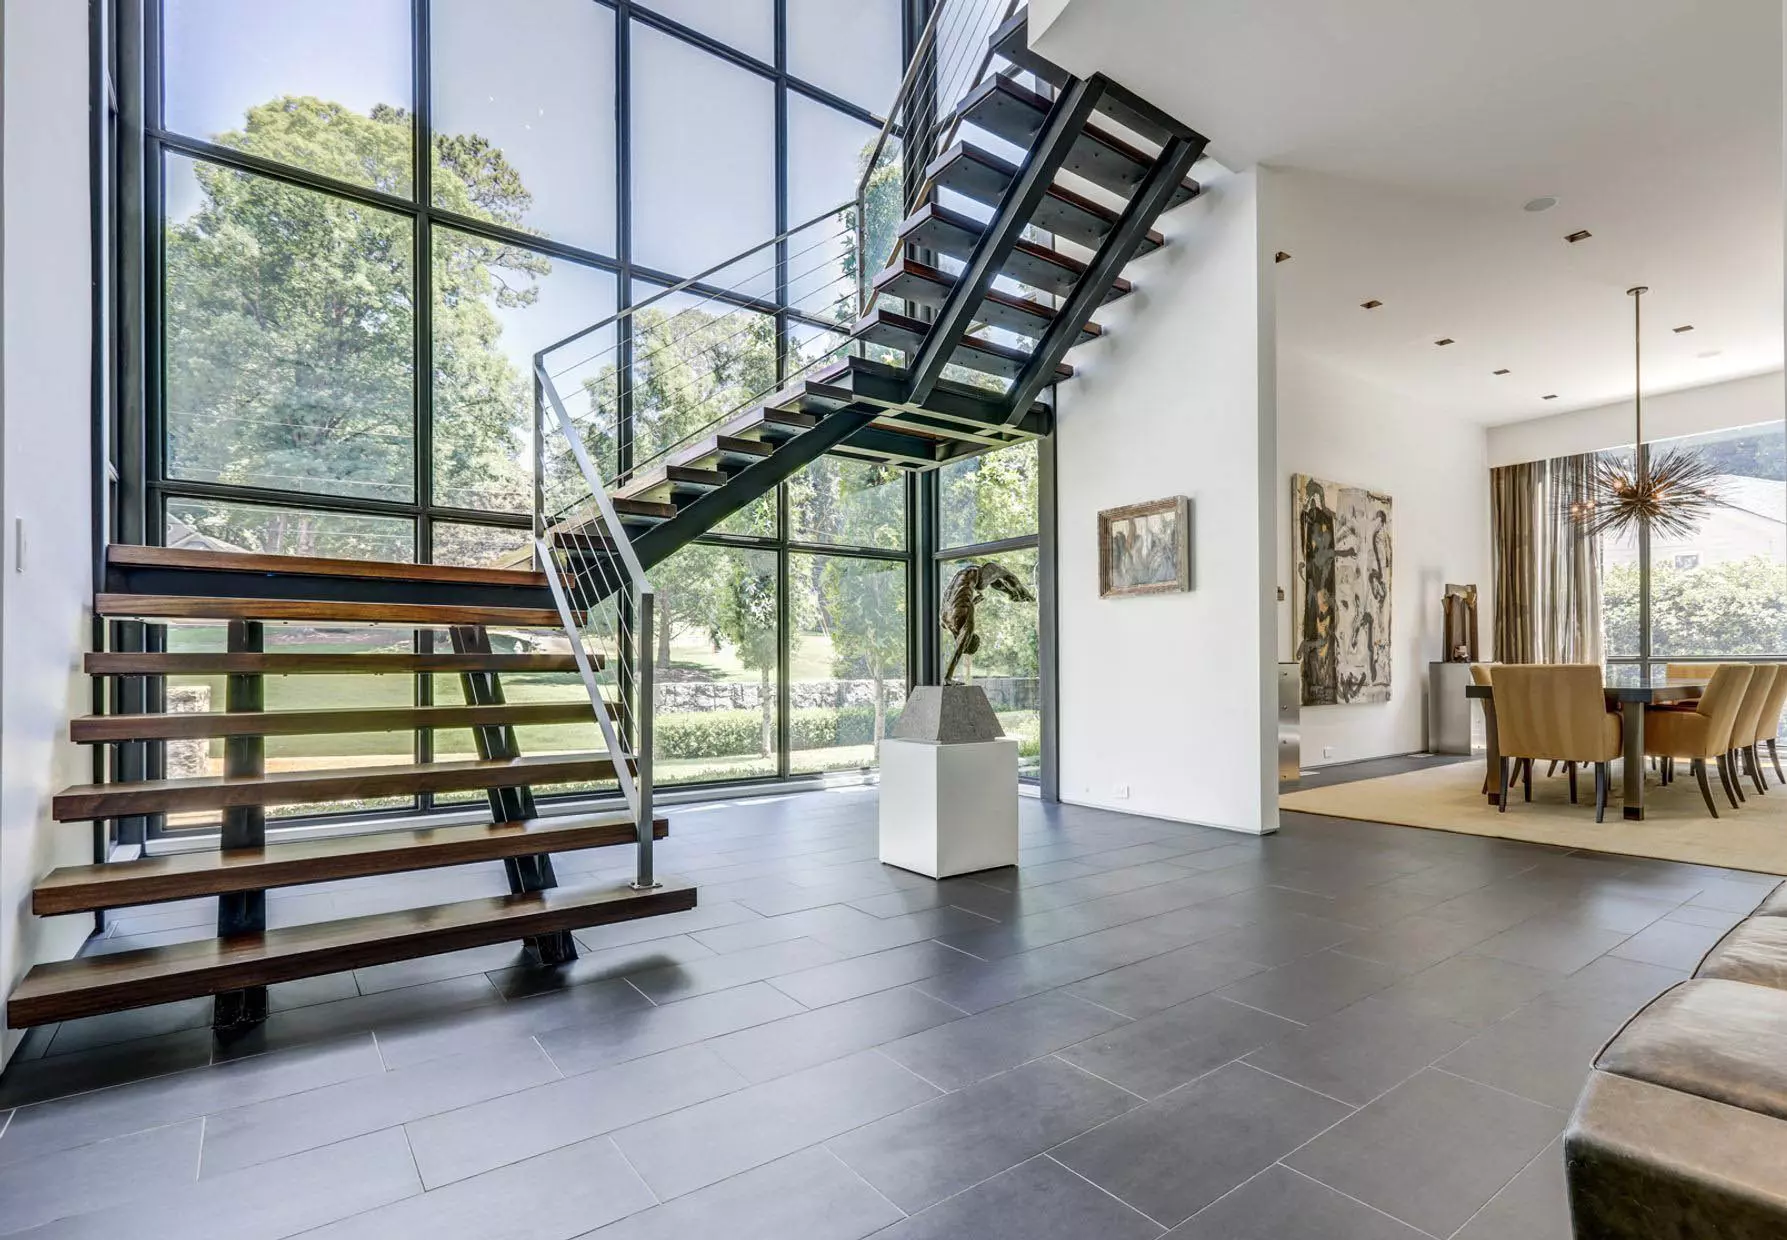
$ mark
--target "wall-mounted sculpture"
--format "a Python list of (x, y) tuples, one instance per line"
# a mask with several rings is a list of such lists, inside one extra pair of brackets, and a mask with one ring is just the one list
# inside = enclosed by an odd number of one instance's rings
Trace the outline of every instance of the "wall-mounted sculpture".
[(1443, 600), (1444, 661), (1471, 663), (1479, 662), (1478, 589), (1475, 584), (1446, 584)]
[(1297, 659), (1302, 668), (1303, 706), (1389, 701), (1391, 682), (1391, 590), (1393, 559), (1392, 501), (1390, 497), (1361, 487), (1345, 486), (1299, 474), (1292, 477), (1294, 547), (1293, 606)]
[(972, 656), (981, 648), (981, 639), (975, 628), (976, 608), (989, 589), (1017, 602), (1035, 602), (1035, 596), (1017, 576), (1002, 566), (989, 561), (969, 564), (954, 575), (945, 589), (941, 602), (942, 628), (954, 638), (954, 648), (945, 673), (944, 682), (951, 685), (958, 663), (963, 665), (963, 683), (972, 683)]

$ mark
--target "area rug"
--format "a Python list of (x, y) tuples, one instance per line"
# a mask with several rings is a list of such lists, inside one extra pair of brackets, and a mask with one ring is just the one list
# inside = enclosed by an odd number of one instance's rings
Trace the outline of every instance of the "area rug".
[(1787, 791), (1769, 775), (1771, 791), (1760, 796), (1751, 787), (1742, 808), (1733, 812), (1721, 797), (1719, 819), (1711, 819), (1691, 776), (1663, 788), (1651, 774), (1646, 787), (1647, 818), (1639, 823), (1623, 820), (1619, 798), (1619, 766), (1615, 764), (1614, 789), (1604, 824), (1594, 823), (1592, 776), (1580, 779), (1582, 805), (1570, 805), (1564, 775), (1544, 779), (1542, 765), (1533, 784), (1533, 802), (1524, 803), (1516, 786), (1506, 814), (1487, 803), (1480, 791), (1484, 768), (1480, 761), (1435, 767), (1410, 773), (1284, 793), (1279, 799), (1280, 809), (1641, 857), (1702, 864), (1774, 874), (1787, 874)]

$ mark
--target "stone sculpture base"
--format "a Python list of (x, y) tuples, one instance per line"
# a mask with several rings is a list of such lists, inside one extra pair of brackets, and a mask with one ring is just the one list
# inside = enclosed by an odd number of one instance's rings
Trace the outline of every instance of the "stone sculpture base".
[(1018, 741), (1006, 738), (970, 743), (942, 743), (891, 738), (883, 741), (880, 759), (879, 850), (881, 862), (934, 878), (1016, 865), (1018, 852), (1017, 782), (1018, 778)]
[(904, 705), (892, 735), (901, 740), (920, 740), (943, 744), (977, 743), (995, 740), (1005, 735), (983, 689), (974, 685), (915, 686)]

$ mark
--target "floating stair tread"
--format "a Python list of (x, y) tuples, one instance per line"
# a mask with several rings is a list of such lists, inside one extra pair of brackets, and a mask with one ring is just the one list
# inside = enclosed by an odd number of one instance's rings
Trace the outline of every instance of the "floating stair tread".
[[(214, 896), (222, 894), (376, 876), (546, 853), (631, 844), (637, 840), (636, 824), (623, 813), (580, 815), (493, 824), (469, 824), (404, 832), (390, 831), (270, 844), (262, 848), (185, 852), (98, 865), (55, 868), (33, 890), (33, 912), (40, 917)], [(654, 839), (668, 837), (668, 821), (659, 817), (654, 823)]]
[[(995, 74), (970, 92), (957, 110), (962, 121), (1028, 150), (1046, 121), (1052, 102), (1017, 82), (1010, 74)], [(1126, 197), (1142, 182), (1155, 157), (1093, 124), (1086, 126), (1061, 165), (1064, 169), (1109, 191)], [(1197, 184), (1188, 178), (1169, 200), (1169, 209), (1197, 195)]]
[(730, 435), (721, 434), (708, 437), (675, 452), (670, 459), (675, 464), (691, 464), (711, 459), (729, 460), (741, 462), (769, 457), (774, 451), (773, 445)]
[(242, 935), (75, 959), (36, 966), (13, 991), (7, 1006), (8, 1025), (23, 1027), (280, 982), (568, 930), (682, 911), (696, 907), (696, 889), (688, 884), (670, 883), (643, 893), (629, 888), (556, 888), (542, 892), (492, 897)]
[[(875, 293), (930, 306), (940, 306), (955, 283), (955, 276), (911, 259), (903, 259), (883, 272), (875, 281)], [(1039, 302), (995, 289), (990, 290), (976, 311), (977, 321), (1032, 337), (1040, 337), (1056, 319), (1057, 311)], [(1094, 338), (1104, 334), (1100, 324), (1090, 321), (1082, 325), (1082, 337)]]
[(272, 772), (256, 776), (203, 776), (178, 779), (73, 786), (54, 796), (51, 812), (58, 821), (78, 821), (142, 813), (181, 812), (243, 806), (277, 805), (432, 792), (481, 790), (496, 787), (605, 780), (614, 777), (616, 767), (607, 753), (526, 756), (500, 760), (466, 760), (329, 770)]
[(517, 674), (573, 673), (579, 670), (571, 654), (352, 653), (95, 652), (85, 655), (85, 671), (91, 675), (219, 675), (242, 674), (291, 675), (330, 674), (398, 674), (491, 672)]
[[(1007, 19), (989, 38), (989, 46), (996, 55), (1058, 89), (1063, 88), (1071, 79), (1071, 75), (1064, 69), (1036, 53), (1029, 45), (1026, 9)], [(1107, 94), (1099, 101), (1098, 110), (1113, 121), (1141, 137), (1162, 146), (1171, 136), (1163, 126)]]
[(652, 521), (667, 520), (676, 515), (676, 508), (674, 504), (656, 502), (617, 495), (611, 498), (616, 514), (624, 518), (630, 516)]
[(165, 740), (247, 736), (290, 736), (399, 731), (426, 728), (458, 728), (549, 725), (596, 721), (589, 701), (574, 701), (556, 702), (380, 708), (342, 708), (290, 711), (145, 713), (77, 717), (71, 724), (71, 740), (84, 744), (156, 739)]
[(482, 625), (530, 628), (561, 628), (562, 622), (556, 609), (291, 599), (270, 599), (175, 595), (101, 593), (95, 596), (94, 613), (113, 618), (346, 622), (360, 624), (393, 624), (416, 628), (459, 625)]
[[(859, 338), (911, 353), (921, 347), (931, 325), (880, 307), (859, 321), (853, 334)], [(951, 355), (951, 361), (968, 368), (1006, 378), (1015, 378), (1028, 363), (1028, 353), (987, 340), (966, 336)], [(1056, 379), (1063, 380), (1071, 378), (1074, 372), (1070, 365), (1062, 364), (1056, 367)]]
[[(973, 252), (984, 231), (983, 223), (934, 203), (926, 203), (903, 222), (898, 233), (904, 242), (966, 261)], [(1019, 240), (1001, 268), (1000, 275), (1049, 292), (1063, 295), (1071, 293), (1087, 269), (1085, 264), (1063, 253), (1031, 241)], [(1128, 294), (1133, 288), (1129, 281), (1119, 276), (1102, 298), (1106, 303)]]
[(113, 544), (107, 547), (107, 565), (244, 573), (294, 574), (441, 583), (510, 586), (520, 589), (545, 589), (547, 584), (543, 573), (508, 569), (218, 551)]
[(660, 465), (630, 479), (615, 492), (619, 497), (642, 497), (667, 486), (674, 494), (696, 495), (723, 486), (729, 477), (724, 472), (683, 465)]
[[(1019, 168), (970, 142), (958, 142), (929, 165), (925, 175), (932, 192), (943, 188), (990, 207), (998, 205)], [(1054, 183), (1045, 195), (1030, 223), (1040, 230), (1090, 248), (1098, 247), (1120, 218), (1115, 211)], [(1164, 246), (1164, 235), (1151, 229), (1137, 249), (1137, 257)]]

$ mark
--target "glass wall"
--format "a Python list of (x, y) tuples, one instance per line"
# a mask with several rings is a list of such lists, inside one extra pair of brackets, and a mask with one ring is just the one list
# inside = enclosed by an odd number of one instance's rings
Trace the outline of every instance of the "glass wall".
[[(464, 564), (525, 562), (530, 527), (533, 352), (848, 198), (905, 66), (906, 4), (899, 0), (201, 0), (149, 0), (143, 33), (144, 233), (132, 239), (150, 291), (143, 321), (145, 460), (136, 487), (151, 541), (210, 548)], [(876, 467), (826, 459), (660, 567), (659, 781), (708, 781), (867, 767), (905, 692), (910, 478)], [(639, 399), (631, 442), (641, 454), (710, 419), (730, 393), (695, 383), (652, 325), (679, 307), (668, 300), (639, 317), (631, 341)], [(837, 340), (785, 309), (806, 291), (770, 286), (757, 310), (728, 309), (714, 331), (742, 331), (751, 391), (769, 385)], [(402, 734), (270, 745), (270, 761), (294, 767), (466, 756), (470, 737)], [(446, 636), (317, 630), (269, 632), (281, 650), (445, 646)], [(376, 680), (380, 702), (459, 702), (456, 679)], [(526, 729), (525, 753), (594, 747), (591, 726)], [(339, 700), (343, 686), (295, 677), (268, 692), (270, 705)], [(550, 700), (583, 691), (571, 678), (539, 677), (510, 687), (513, 700)], [(214, 648), (222, 633), (194, 628), (170, 638), (184, 649)], [(215, 708), (216, 685), (183, 686), (185, 708)], [(184, 756), (196, 769), (221, 765), (210, 751)]]
[(1653, 443), (1652, 453), (1671, 447), (1692, 448), (1715, 467), (1722, 501), (1688, 536), (1651, 532), (1603, 541), (1603, 610), (1609, 662), (1617, 673), (1637, 680), (1645, 670), (1660, 679), (1667, 663), (1787, 659), (1787, 435), (1778, 421)]

